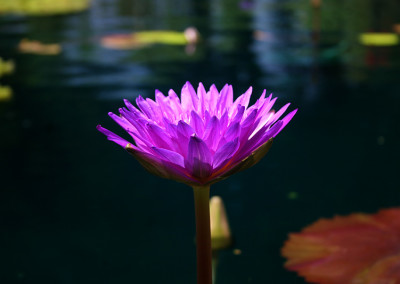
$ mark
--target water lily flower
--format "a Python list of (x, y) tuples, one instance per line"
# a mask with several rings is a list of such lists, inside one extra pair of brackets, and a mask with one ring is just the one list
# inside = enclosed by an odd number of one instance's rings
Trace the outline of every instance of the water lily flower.
[(181, 182), (193, 187), (194, 191), (196, 223), (196, 236), (198, 264), (198, 283), (206, 284), (211, 283), (211, 245), (210, 230), (209, 189), (210, 185), (229, 176), (234, 173), (248, 168), (255, 164), (267, 153), (271, 146), (273, 138), (286, 126), (296, 113), (297, 109), (289, 113), (285, 117), (281, 118), (289, 106), (288, 103), (276, 112), (272, 108), (276, 100), (272, 95), (266, 96), (266, 90), (252, 107), (249, 104), (252, 91), (251, 87), (234, 101), (232, 85), (226, 85), (219, 91), (213, 84), (207, 92), (201, 82), (196, 92), (192, 85), (188, 82), (182, 88), (180, 100), (174, 91), (170, 90), (167, 97), (156, 89), (155, 100), (139, 96), (136, 100), (137, 107), (133, 106), (129, 101), (125, 99), (125, 107), (119, 109), (119, 115), (109, 112), (110, 117), (122, 127), (130, 135), (134, 142), (129, 142), (110, 131), (98, 125), (97, 129), (106, 135), (108, 139), (120, 145), (136, 158), (147, 170), (156, 175)]
[(400, 208), (380, 210), (377, 214), (371, 214), (355, 213), (348, 216), (337, 216), (332, 219), (321, 219), (305, 228), (300, 233), (291, 233), (282, 250), (282, 255), (287, 259), (285, 266), (288, 270), (295, 271), (305, 278), (307, 282), (323, 284), (400, 284)]
[(252, 87), (234, 101), (232, 86), (226, 84), (220, 92), (213, 84), (207, 93), (200, 82), (197, 93), (188, 81), (183, 87), (180, 100), (174, 91), (170, 90), (167, 97), (156, 89), (155, 96), (155, 101), (139, 96), (136, 100), (137, 108), (125, 99), (125, 107), (119, 109), (120, 116), (110, 112), (110, 117), (118, 123), (124, 130), (130, 134), (135, 143), (129, 142), (99, 125), (97, 129), (106, 135), (108, 139), (120, 145), (135, 157), (148, 171), (162, 177), (176, 180), (192, 186), (202, 186), (211, 184), (241, 170), (248, 168), (258, 162), (266, 153), (270, 147), (273, 139), (287, 124), (295, 114), (297, 110), (292, 111), (282, 119), (279, 119), (289, 106), (288, 103), (275, 113), (272, 108), (277, 98), (266, 97), (264, 92), (254, 105), (249, 107)]

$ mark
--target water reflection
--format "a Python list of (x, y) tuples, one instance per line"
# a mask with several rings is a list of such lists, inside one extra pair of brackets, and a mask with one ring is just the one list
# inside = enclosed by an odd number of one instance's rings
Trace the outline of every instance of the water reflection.
[[(15, 69), (15, 65), (14, 61), (10, 60), (4, 60), (4, 59), (0, 57), (0, 78), (6, 75), (8, 75), (13, 73)], [(7, 101), (11, 99), (12, 95), (12, 89), (8, 86), (2, 86), (0, 83), (0, 102), (3, 101)]]

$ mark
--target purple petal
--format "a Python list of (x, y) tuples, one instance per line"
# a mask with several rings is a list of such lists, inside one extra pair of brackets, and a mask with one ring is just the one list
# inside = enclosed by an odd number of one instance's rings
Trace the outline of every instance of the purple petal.
[(217, 111), (216, 115), (220, 116), (225, 109), (227, 107), (228, 107), (227, 103), (229, 91), (229, 86), (227, 83), (222, 89), (218, 98), (216, 107), (216, 111)]
[[(124, 139), (120, 137), (112, 132), (104, 128), (100, 125), (97, 125), (96, 129), (105, 135), (106, 135), (107, 139), (116, 143), (121, 146), (125, 148), (128, 144), (132, 144), (130, 143)], [(132, 146), (136, 148), (133, 144)]]
[(214, 156), (213, 165), (213, 169), (217, 169), (221, 166), (222, 166), (235, 154), (239, 147), (239, 141), (237, 137), (236, 139), (227, 143), (217, 150)]
[(211, 173), (212, 169), (211, 165), (212, 161), (212, 156), (205, 142), (196, 136), (192, 136), (189, 141), (188, 150), (188, 155), (185, 161), (185, 167), (191, 172), (193, 176), (200, 178), (208, 177)]
[(111, 112), (109, 112), (108, 115), (124, 129), (127, 130), (125, 131), (132, 130), (134, 128), (132, 124), (130, 124), (127, 120), (122, 117), (118, 116)]
[(283, 121), (278, 121), (270, 128), (265, 132), (263, 136), (259, 141), (254, 148), (257, 148), (263, 144), (271, 138), (275, 137), (280, 130), (281, 130), (282, 122)]
[(135, 107), (126, 99), (124, 99), (124, 102), (129, 111), (133, 114), (139, 117), (144, 118), (145, 118), (145, 117), (142, 112), (141, 112)]
[(204, 133), (204, 140), (208, 146), (213, 152), (215, 151), (221, 137), (220, 130), (220, 126), (218, 118), (214, 115), (210, 120), (206, 127), (206, 129)]
[(197, 94), (199, 98), (199, 106), (198, 111), (201, 117), (203, 117), (206, 109), (206, 92), (204, 87), (202, 83), (199, 83), (198, 89), (197, 90)]
[(245, 139), (246, 141), (254, 130), (254, 128), (256, 125), (254, 122), (257, 116), (258, 109), (255, 109), (247, 116), (241, 124), (240, 127), (241, 127), (240, 136), (240, 143), (242, 144)]
[(181, 167), (177, 165), (162, 159), (152, 154), (139, 151), (134, 148), (129, 144), (125, 149), (131, 154), (150, 172), (156, 175), (166, 178), (171, 179), (182, 182), (187, 184), (194, 185), (198, 184), (198, 182), (188, 174), (186, 169)]
[(160, 112), (162, 117), (169, 119), (167, 120), (175, 121), (176, 117), (176, 115), (173, 110), (171, 106), (171, 103), (169, 97), (165, 97), (160, 91), (156, 90), (155, 97), (156, 97), (156, 101), (159, 107), (159, 112)]
[(289, 123), (296, 113), (297, 113), (298, 109), (296, 109), (292, 111), (284, 117), (281, 121), (282, 121), (282, 125), (279, 130), (273, 137), (274, 137), (281, 132), (284, 127)]
[(194, 131), (189, 125), (182, 121), (179, 121), (178, 124), (170, 127), (174, 127), (176, 131), (168, 133), (171, 135), (171, 140), (174, 146), (176, 151), (180, 153), (183, 157), (187, 158), (187, 154), (189, 139), (195, 132)]
[[(256, 102), (254, 105), (255, 107), (259, 109), (262, 106), (266, 99), (265, 98), (266, 94), (266, 90), (264, 89), (260, 97)], [(269, 98), (270, 100), (271, 95)]]
[(168, 93), (168, 98), (170, 106), (173, 112), (173, 113), (177, 114), (182, 113), (182, 108), (181, 103), (178, 96), (177, 95), (171, 88)]
[(240, 128), (240, 123), (238, 122), (235, 123), (230, 125), (224, 136), (224, 137), (227, 141), (231, 141), (238, 137), (239, 136)]
[(220, 118), (220, 122), (221, 132), (222, 134), (225, 133), (226, 130), (228, 125), (229, 120), (228, 113), (226, 110)]
[(192, 85), (188, 82), (186, 82), (186, 83), (183, 87), (181, 93), (181, 98), (182, 108), (187, 111), (193, 110), (193, 109), (197, 111), (198, 105), (198, 97)]
[(119, 111), (122, 116), (133, 125), (136, 130), (135, 132), (139, 134), (140, 135), (146, 135), (145, 125), (147, 122), (148, 121), (142, 118), (136, 117), (135, 118), (135, 114), (126, 110), (127, 109), (121, 108)]
[(163, 129), (156, 125), (151, 123), (147, 123), (146, 125), (146, 129), (153, 142), (153, 145), (157, 147), (168, 149), (174, 149), (173, 144), (170, 138), (170, 137)]
[(154, 114), (152, 109), (149, 104), (142, 96), (138, 96), (136, 100), (136, 103), (141, 111), (148, 117), (146, 118), (153, 119)]
[(275, 103), (277, 99), (277, 98), (272, 99), (272, 93), (264, 102), (262, 106), (260, 108), (259, 115), (261, 116), (269, 112)]
[(272, 124), (278, 120), (282, 114), (286, 111), (290, 104), (291, 103), (288, 103), (282, 107), (279, 111), (275, 113), (270, 122)]
[(189, 125), (188, 124), (181, 120), (180, 122), (179, 120), (177, 127), (177, 131), (183, 135), (184, 136), (188, 138), (194, 134), (195, 132), (195, 130)]
[(237, 111), (235, 117), (232, 119), (231, 124), (234, 123), (238, 122), (240, 123), (243, 117), (244, 111), (245, 111), (245, 107), (240, 105), (237, 106)]
[(247, 128), (252, 126), (257, 116), (258, 110), (256, 109), (254, 109), (243, 121), (241, 124), (242, 129), (243, 128)]
[(184, 167), (184, 160), (183, 156), (176, 152), (161, 148), (156, 147), (152, 147), (152, 149), (157, 155), (159, 157), (164, 160), (168, 161), (181, 167)]
[(192, 110), (191, 112), (191, 116), (190, 125), (195, 131), (195, 132), (199, 137), (203, 137), (204, 129), (204, 124), (201, 118), (196, 112)]
[(238, 100), (240, 105), (245, 106), (246, 110), (250, 101), (250, 99), (252, 92), (252, 87), (248, 87), (250, 88), (236, 100)]
[(174, 125), (176, 124), (170, 122), (167, 118), (164, 118), (164, 123), (163, 123), (166, 130), (169, 134), (172, 137), (177, 135), (177, 125)]
[(207, 94), (208, 102), (207, 109), (210, 115), (212, 116), (215, 114), (216, 110), (217, 101), (219, 97), (219, 92), (215, 85), (211, 85), (209, 92)]
[(211, 118), (211, 115), (209, 111), (207, 110), (206, 109), (204, 116), (204, 121), (205, 125), (207, 125)]

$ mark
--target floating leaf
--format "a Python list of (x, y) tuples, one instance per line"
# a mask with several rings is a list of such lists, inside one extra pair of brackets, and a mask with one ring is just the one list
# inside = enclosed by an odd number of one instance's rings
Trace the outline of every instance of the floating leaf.
[(44, 15), (65, 14), (83, 11), (87, 9), (90, 4), (90, 0), (29, 0), (0, 0), (0, 14), (11, 14), (34, 15), (39, 16)]
[(312, 283), (329, 284), (400, 284), (400, 208), (382, 210), (374, 215), (360, 214), (352, 214), (346, 217), (337, 216), (332, 219), (321, 219), (297, 233), (290, 234), (289, 239), (285, 244), (282, 250), (282, 255), (288, 259), (284, 266), (289, 270), (296, 271), (308, 281)]
[(360, 43), (364, 45), (373, 46), (391, 46), (399, 44), (399, 37), (397, 34), (393, 33), (361, 33), (359, 39)]
[(197, 42), (199, 38), (199, 35), (197, 29), (190, 27), (183, 32), (163, 30), (147, 31), (136, 32), (129, 34), (117, 34), (105, 36), (101, 38), (101, 45), (104, 47), (114, 49), (132, 49), (139, 48), (155, 44), (176, 45), (182, 45), (193, 44)]

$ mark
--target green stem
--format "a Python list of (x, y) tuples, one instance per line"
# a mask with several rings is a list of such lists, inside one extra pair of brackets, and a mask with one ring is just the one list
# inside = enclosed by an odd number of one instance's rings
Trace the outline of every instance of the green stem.
[(197, 284), (212, 284), (212, 262), (211, 243), (210, 220), (209, 200), (209, 196), (210, 186), (205, 186), (203, 187), (193, 187), (194, 193), (195, 208), (196, 226), (196, 233), (197, 255)]

